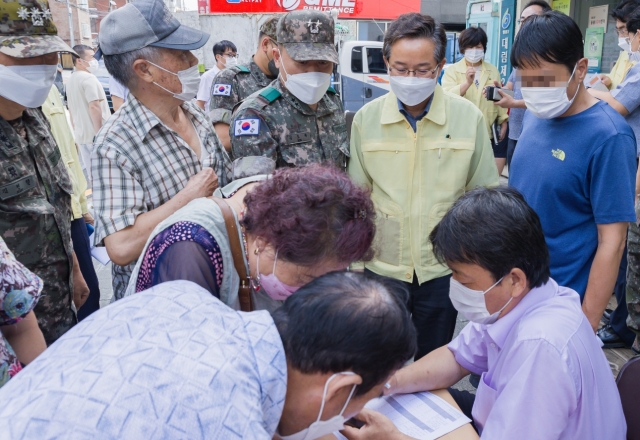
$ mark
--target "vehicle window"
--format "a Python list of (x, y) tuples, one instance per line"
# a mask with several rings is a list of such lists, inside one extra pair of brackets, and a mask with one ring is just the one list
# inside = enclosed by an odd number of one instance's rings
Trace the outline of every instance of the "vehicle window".
[(354, 73), (363, 73), (362, 52), (363, 46), (359, 46), (352, 49), (351, 62), (351, 71)]
[(367, 61), (368, 65), (369, 73), (384, 74), (388, 73), (386, 65), (383, 58), (382, 52), (382, 48), (367, 48)]

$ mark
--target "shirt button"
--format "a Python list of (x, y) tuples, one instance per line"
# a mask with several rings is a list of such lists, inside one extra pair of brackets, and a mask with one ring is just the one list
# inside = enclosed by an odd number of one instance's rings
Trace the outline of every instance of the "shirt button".
[(407, 279), (411, 279), (412, 277), (411, 273), (406, 273), (406, 275), (405, 275)]

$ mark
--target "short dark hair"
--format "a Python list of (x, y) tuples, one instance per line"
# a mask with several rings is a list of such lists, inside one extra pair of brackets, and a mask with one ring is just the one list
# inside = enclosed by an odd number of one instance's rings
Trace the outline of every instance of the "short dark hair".
[(406, 306), (409, 296), (407, 289), (402, 282), (374, 275), (350, 272), (332, 272), (315, 279), (301, 288), (287, 299), (282, 306), (272, 314), (280, 334), (288, 362), (291, 366), (305, 374), (352, 371), (361, 376), (363, 381), (356, 389), (356, 395), (363, 395), (384, 381), (396, 370), (413, 357), (417, 349), (416, 332)]
[(546, 283), (550, 276), (550, 257), (539, 217), (516, 189), (505, 187), (477, 188), (466, 193), (458, 199), (429, 236), (436, 258), (442, 263), (450, 262), (475, 264), (490, 272), (496, 281), (506, 275), (514, 268), (519, 268), (525, 273), (530, 288), (538, 287)]
[(434, 55), (438, 63), (445, 59), (446, 53), (447, 39), (445, 29), (440, 23), (429, 16), (414, 12), (400, 15), (397, 19), (391, 22), (384, 36), (383, 45), (383, 53), (385, 58), (389, 61), (391, 54), (391, 46), (399, 40), (406, 38), (410, 39), (425, 38), (430, 40), (434, 43), (435, 47)]
[(484, 51), (486, 51), (488, 41), (486, 32), (482, 28), (476, 27), (471, 27), (464, 30), (460, 33), (458, 39), (460, 53), (464, 53), (466, 49), (474, 47), (481, 43)]
[(637, 0), (622, 0), (611, 13), (611, 17), (624, 23), (626, 23), (631, 15), (640, 5)]
[(214, 59), (216, 55), (222, 55), (227, 51), (225, 50), (230, 49), (235, 53), (237, 53), (237, 49), (235, 45), (230, 41), (226, 40), (222, 40), (214, 44), (213, 49), (214, 57)]
[(571, 73), (577, 62), (584, 57), (583, 38), (582, 33), (575, 21), (568, 16), (557, 11), (550, 11), (542, 14), (529, 17), (526, 21), (526, 26), (522, 26), (514, 42), (511, 53), (511, 62), (513, 67), (522, 68), (526, 66), (533, 67), (538, 67), (541, 61), (565, 65)]
[(529, 7), (533, 6), (537, 6), (541, 8), (543, 13), (544, 12), (551, 11), (552, 9), (548, 2), (544, 0), (532, 0), (526, 4), (527, 5), (522, 8), (523, 11)]
[(79, 55), (79, 57), (74, 56), (72, 56), (73, 64), (75, 65), (78, 58), (84, 56), (87, 51), (91, 51), (94, 49), (93, 48), (87, 45), (82, 44), (78, 44), (73, 47), (73, 51)]
[(625, 24), (627, 31), (631, 33), (637, 33), (640, 28), (640, 7), (637, 7), (634, 11), (630, 13)]

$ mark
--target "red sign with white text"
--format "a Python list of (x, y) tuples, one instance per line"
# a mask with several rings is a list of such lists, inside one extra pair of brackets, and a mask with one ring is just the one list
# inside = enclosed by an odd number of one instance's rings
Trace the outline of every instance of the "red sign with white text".
[(210, 13), (282, 13), (295, 10), (312, 9), (328, 12), (334, 9), (338, 9), (340, 19), (396, 19), (399, 15), (409, 12), (420, 12), (420, 0), (210, 0)]

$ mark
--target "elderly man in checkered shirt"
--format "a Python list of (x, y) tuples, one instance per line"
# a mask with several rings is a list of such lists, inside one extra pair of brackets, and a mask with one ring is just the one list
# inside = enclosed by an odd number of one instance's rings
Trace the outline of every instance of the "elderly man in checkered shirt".
[(126, 102), (101, 129), (95, 139), (92, 160), (93, 194), (96, 223), (95, 244), (105, 246), (112, 261), (114, 299), (121, 298), (128, 283), (131, 272), (151, 232), (159, 223), (196, 198), (210, 196), (216, 187), (227, 183), (230, 170), (230, 159), (213, 130), (210, 120), (191, 100), (195, 97), (200, 79), (197, 66), (199, 60), (189, 51), (202, 47), (208, 39), (209, 35), (182, 25), (174, 18), (161, 0), (138, 0), (110, 13), (102, 22), (99, 36), (100, 46), (98, 57), (104, 55), (105, 65), (115, 79), (131, 90)]

